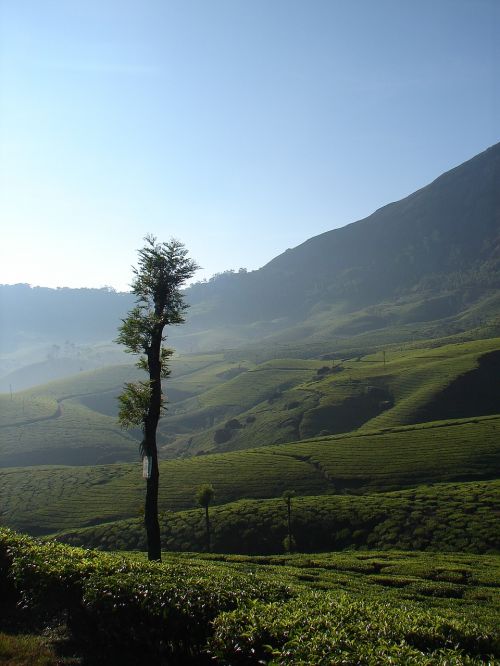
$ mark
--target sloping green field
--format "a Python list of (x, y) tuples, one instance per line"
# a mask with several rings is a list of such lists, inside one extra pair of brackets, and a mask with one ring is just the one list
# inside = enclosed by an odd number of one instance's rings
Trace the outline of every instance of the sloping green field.
[(81, 465), (90, 460), (95, 464), (101, 464), (109, 462), (133, 460), (137, 454), (138, 440), (129, 433), (116, 427), (116, 418), (92, 410), (74, 400), (57, 401), (55, 412), (46, 417), (27, 422), (1, 428), (2, 446), (1, 462), (5, 465), (59, 464), (63, 463)]
[[(197, 452), (227, 451), (309, 438), (317, 435), (349, 432), (358, 429), (371, 430), (446, 418), (500, 413), (500, 389), (496, 356), (500, 347), (500, 338), (427, 348), (396, 349), (362, 357), (319, 362), (282, 359), (262, 364), (199, 396), (194, 400), (178, 404), (169, 416), (161, 422), (160, 429), (164, 436), (171, 439), (166, 450)], [(440, 397), (459, 380), (461, 400), (454, 410), (452, 396), (443, 404)], [(235, 418), (239, 421), (233, 429), (227, 426), (228, 421)], [(217, 439), (222, 429), (223, 438)]]
[(267, 449), (282, 455), (283, 450), (313, 465), (325, 475), (337, 489), (359, 490), (376, 489), (387, 489), (427, 482), (457, 479), (494, 478), (500, 470), (500, 417), (483, 417), (469, 421), (440, 422), (396, 428), (377, 432), (339, 436)]
[[(235, 359), (232, 353), (177, 357), (172, 364), (172, 375), (164, 384), (169, 402), (168, 410), (159, 427), (160, 454), (165, 458), (237, 450), (358, 430), (367, 431), (433, 420), (500, 413), (500, 387), (498, 382), (500, 338), (426, 348), (400, 348), (365, 356), (328, 360), (277, 359), (258, 364), (251, 360)], [(116, 422), (117, 398), (123, 384), (141, 375), (133, 366), (120, 365), (80, 374), (16, 394), (0, 396), (0, 466), (15, 466), (33, 464), (91, 464), (134, 460), (140, 432), (122, 432)]]
[[(4, 523), (29, 532), (45, 533), (77, 525), (85, 525), (138, 515), (143, 504), (144, 484), (141, 464), (121, 465), (89, 467), (8, 468), (0, 471), (0, 477), (4, 495)], [(195, 491), (202, 482), (210, 482), (216, 484), (218, 501), (222, 503), (244, 497), (270, 497), (290, 486), (296, 487), (301, 494), (329, 492), (330, 487), (326, 479), (311, 466), (291, 456), (278, 457), (274, 454), (259, 451), (258, 455), (251, 452), (209, 456), (161, 463), (160, 505), (163, 509), (180, 510), (193, 506)]]
[[(118, 365), (79, 374), (11, 395), (0, 394), (0, 466), (14, 466), (40, 464), (102, 464), (107, 462), (130, 461), (136, 458), (140, 432), (129, 433), (120, 429), (117, 423), (117, 397), (124, 383), (140, 378), (141, 374), (133, 365)], [(178, 399), (184, 400), (220, 381), (217, 374), (228, 370), (232, 365), (224, 361), (221, 354), (175, 358), (172, 363), (172, 379), (168, 386), (169, 398), (173, 404)]]
[[(485, 417), (472, 420), (404, 427), (391, 432), (328, 437), (322, 439), (231, 453), (211, 455), (161, 462), (159, 509), (177, 511), (195, 506), (194, 494), (201, 483), (214, 484), (217, 505), (245, 498), (276, 498), (286, 489), (294, 489), (298, 495), (332, 494), (340, 491), (355, 492), (385, 491), (431, 482), (490, 479), (498, 475), (500, 455), (500, 417)], [(45, 533), (137, 516), (143, 504), (144, 482), (141, 477), (141, 464), (129, 464), (86, 467), (5, 468), (0, 471), (0, 483), (3, 490), (4, 524), (24, 530)]]

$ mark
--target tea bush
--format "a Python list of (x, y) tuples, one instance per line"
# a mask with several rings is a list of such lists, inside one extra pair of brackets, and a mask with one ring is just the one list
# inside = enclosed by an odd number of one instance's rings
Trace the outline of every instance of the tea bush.
[(0, 533), (0, 588), (11, 592), (1, 597), (0, 629), (16, 604), (30, 617), (42, 618), (44, 623), (64, 620), (71, 633), (72, 644), (85, 660), (91, 645), (90, 663), (127, 664), (256, 664), (375, 665), (439, 664), (446, 666), (493, 664), (500, 651), (495, 629), (498, 625), (499, 557), (462, 554), (360, 552), (256, 557), (221, 555), (165, 554), (165, 564), (144, 562), (141, 554), (121, 556), (74, 548), (52, 542), (46, 544), (1, 528)]
[(318, 666), (405, 664), (420, 665), (439, 664), (443, 666), (481, 664), (500, 648), (494, 631), (485, 632), (476, 624), (467, 620), (449, 619), (437, 613), (406, 605), (369, 600), (354, 599), (348, 594), (310, 592), (281, 604), (264, 604), (257, 602), (250, 607), (223, 614), (215, 621), (215, 633), (210, 645), (214, 654), (226, 664), (314, 664)]
[(79, 644), (92, 643), (99, 653), (122, 663), (139, 663), (139, 659), (151, 659), (153, 663), (183, 663), (201, 658), (214, 619), (221, 611), (234, 609), (251, 600), (282, 600), (291, 596), (287, 586), (263, 580), (254, 574), (247, 574), (205, 566), (202, 572), (178, 565), (149, 564), (53, 543), (42, 544), (28, 537), (21, 536), (7, 530), (0, 530), (0, 558), (3, 585), (14, 585), (18, 604), (26, 610), (48, 618), (66, 613), (71, 631)]

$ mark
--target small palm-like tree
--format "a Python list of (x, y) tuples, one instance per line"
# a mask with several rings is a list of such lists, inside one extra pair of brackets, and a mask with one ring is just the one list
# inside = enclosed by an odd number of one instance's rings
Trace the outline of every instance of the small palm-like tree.
[(211, 550), (211, 538), (210, 527), (209, 510), (209, 506), (213, 499), (215, 494), (213, 486), (210, 484), (202, 484), (199, 488), (196, 494), (196, 498), (199, 505), (205, 509), (206, 538), (208, 552), (212, 551)]

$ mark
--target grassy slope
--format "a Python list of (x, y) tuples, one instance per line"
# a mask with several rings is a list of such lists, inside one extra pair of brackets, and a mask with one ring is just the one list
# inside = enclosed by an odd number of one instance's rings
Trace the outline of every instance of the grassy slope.
[[(429, 347), (389, 348), (384, 359), (382, 352), (341, 360), (276, 359), (257, 364), (253, 360), (232, 358), (233, 354), (192, 355), (176, 359), (166, 389), (170, 402), (166, 417), (160, 422), (159, 435), (161, 453), (165, 457), (241, 449), (308, 438), (321, 434), (346, 432), (359, 428), (369, 430), (419, 422), (426, 419), (425, 412), (458, 379), (472, 377), (481, 360), (500, 349), (500, 338)], [(117, 395), (124, 382), (138, 376), (137, 370), (130, 366), (114, 366), (103, 370), (84, 373), (17, 394), (0, 396), (0, 465), (100, 463), (134, 459), (138, 434), (121, 432), (115, 420)], [(491, 384), (491, 394), (495, 392), (494, 369), (482, 381)], [(241, 427), (229, 430), (224, 425), (235, 416)], [(474, 395), (474, 386), (465, 382), (461, 393)], [(500, 412), (500, 394), (497, 407), (490, 405), (483, 413)], [(226, 431), (226, 441), (214, 441), (221, 429)], [(432, 418), (443, 418), (437, 409)]]
[[(203, 482), (214, 484), (218, 505), (244, 498), (270, 498), (278, 496), (286, 489), (293, 488), (300, 495), (330, 494), (341, 489), (352, 492), (385, 491), (431, 481), (469, 480), (493, 478), (498, 473), (500, 449), (500, 417), (483, 417), (474, 420), (403, 427), (390, 432), (329, 437), (309, 441), (231, 453), (210, 455), (162, 462), (160, 482), (160, 510), (183, 510), (195, 506), (195, 490)], [(37, 530), (42, 533), (100, 523), (137, 515), (143, 502), (144, 484), (139, 463), (92, 467), (7, 468), (0, 471), (0, 479), (3, 490), (4, 523), (20, 529)]]
[[(325, 474), (336, 488), (352, 490), (387, 489), (433, 481), (480, 478), (493, 478), (498, 474), (500, 463), (500, 417), (484, 417), (468, 421), (440, 422), (396, 428), (383, 431), (319, 439), (305, 443), (285, 445), (286, 454), (296, 456), (313, 464)], [(269, 449), (280, 454), (282, 447)]]
[[(4, 495), (4, 522), (21, 530), (47, 532), (78, 525), (91, 524), (138, 515), (143, 503), (144, 484), (140, 464), (88, 467), (9, 468), (0, 471)], [(213, 482), (217, 488), (218, 501), (222, 503), (242, 497), (270, 497), (290, 486), (296, 487), (302, 494), (329, 492), (329, 483), (311, 466), (290, 456), (279, 457), (274, 454), (246, 452), (170, 461), (161, 464), (160, 505), (163, 509), (181, 510), (193, 506), (196, 488), (203, 482)]]
[(90, 461), (96, 464), (121, 460), (133, 460), (137, 454), (137, 439), (116, 427), (116, 419), (89, 409), (73, 400), (67, 400), (57, 406), (53, 416), (36, 422), (2, 428), (2, 462), (6, 465), (73, 463), (77, 465)]
[[(475, 327), (489, 329), (488, 336), (498, 335), (499, 325), (498, 316), (500, 301), (497, 291), (493, 289), (487, 290), (479, 300), (465, 303), (462, 289), (451, 290), (435, 298), (431, 294), (420, 293), (409, 295), (398, 301), (389, 301), (358, 310), (343, 312), (338, 304), (321, 310), (313, 311), (307, 319), (294, 327), (279, 333), (274, 336), (276, 342), (294, 341), (306, 340), (314, 345), (324, 344), (323, 340), (332, 339), (339, 350), (356, 347), (360, 349), (375, 345), (386, 345), (390, 343), (402, 344), (411, 342), (416, 339), (428, 340), (449, 335), (459, 335), (474, 331)], [(478, 330), (472, 334), (482, 336)]]
[(64, 661), (59, 657), (47, 638), (39, 635), (21, 635), (17, 634), (13, 635), (0, 631), (0, 663), (12, 666), (59, 666), (65, 663), (72, 663), (68, 661)]
[[(118, 426), (116, 418), (116, 398), (123, 383), (140, 377), (139, 371), (131, 365), (119, 365), (93, 371), (80, 373), (72, 377), (59, 380), (12, 395), (0, 394), (0, 465), (49, 464), (95, 464), (135, 459), (137, 455), (137, 436), (123, 431)], [(219, 381), (216, 374), (231, 367), (220, 354), (176, 358), (172, 364), (171, 400), (192, 396)], [(176, 389), (177, 376), (182, 379)]]
[[(357, 428), (370, 429), (420, 422), (422, 410), (433, 404), (447, 387), (461, 377), (470, 377), (482, 358), (500, 348), (500, 340), (496, 338), (429, 348), (391, 349), (386, 353), (386, 363), (382, 353), (344, 360), (324, 361), (282, 359), (266, 362), (199, 396), (196, 401), (180, 402), (161, 425), (161, 431), (173, 439), (166, 447), (171, 451), (208, 452), (250, 448), (259, 445), (302, 439), (324, 433), (347, 432)], [(241, 427), (231, 430), (227, 442), (216, 443), (216, 434), (230, 418), (238, 417)], [(483, 380), (490, 383), (491, 394), (498, 391), (494, 384), (495, 370)], [(335, 370), (318, 376), (320, 367), (331, 369)], [(497, 407), (490, 408), (490, 413), (500, 412), (500, 394)], [(464, 386), (461, 393), (466, 394), (468, 389)], [(440, 418), (439, 411), (433, 418)]]

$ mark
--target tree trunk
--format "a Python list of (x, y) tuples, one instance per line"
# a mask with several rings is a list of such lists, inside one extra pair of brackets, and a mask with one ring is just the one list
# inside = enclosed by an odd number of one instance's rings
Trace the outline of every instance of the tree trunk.
[(210, 528), (209, 513), (209, 509), (208, 504), (205, 508), (205, 515), (206, 529), (207, 547), (207, 551), (211, 553), (211, 541)]
[(145, 504), (145, 525), (147, 538), (148, 556), (148, 560), (153, 561), (161, 561), (161, 546), (160, 529), (158, 517), (158, 499), (159, 477), (159, 472), (157, 455), (152, 455), (152, 463), (151, 476), (147, 480), (147, 484)]
[(292, 499), (288, 498), (287, 503), (287, 507), (288, 529), (289, 551), (292, 552), (293, 550), (292, 541), (291, 520), (291, 500)]
[(145, 524), (147, 537), (148, 557), (149, 561), (161, 561), (161, 542), (158, 515), (158, 505), (159, 471), (156, 432), (161, 410), (161, 364), (160, 360), (161, 338), (162, 333), (159, 328), (152, 337), (151, 345), (148, 351), (148, 363), (151, 387), (151, 393), (148, 413), (145, 422), (144, 435), (144, 444), (145, 454), (152, 457), (152, 467), (150, 477), (147, 481), (145, 508)]

